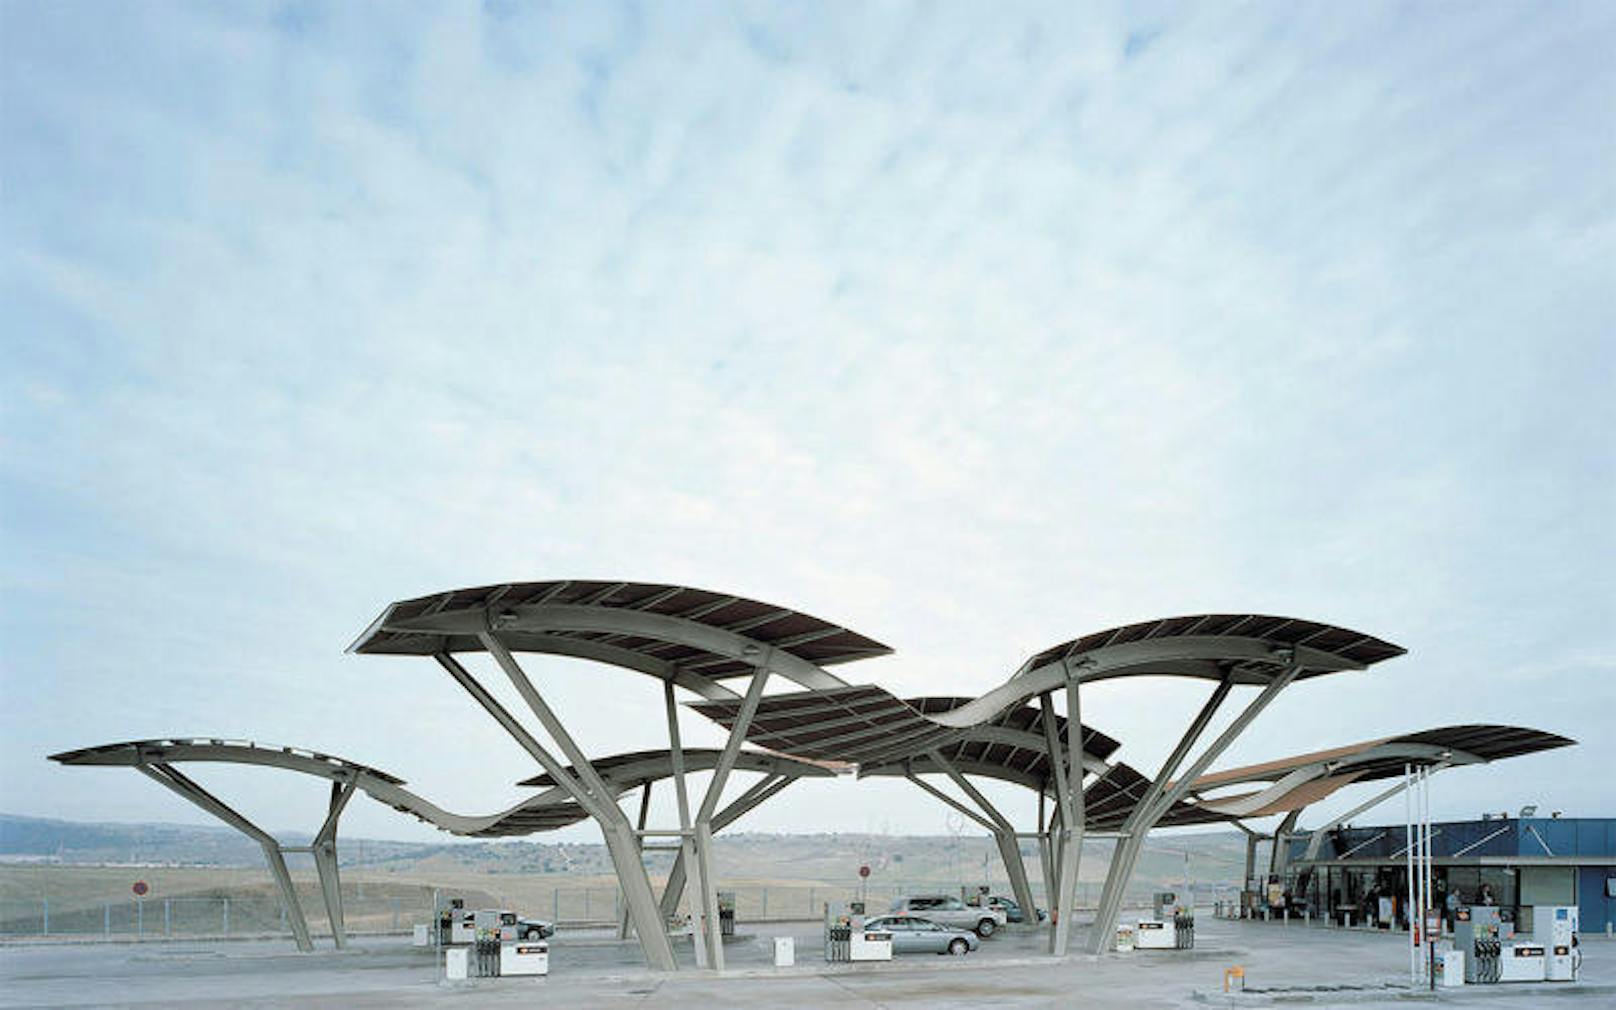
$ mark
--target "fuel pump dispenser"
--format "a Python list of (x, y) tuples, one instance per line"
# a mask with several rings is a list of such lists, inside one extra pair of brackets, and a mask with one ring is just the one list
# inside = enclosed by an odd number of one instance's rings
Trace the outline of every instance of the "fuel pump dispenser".
[(493, 926), (478, 924), (472, 950), (472, 974), (476, 977), (497, 977), (499, 973), (499, 960), (501, 940), (497, 917)]
[(718, 891), (717, 895), (721, 937), (732, 938), (735, 934), (736, 919), (735, 914), (735, 893), (731, 891)]
[(1194, 911), (1179, 904), (1176, 892), (1157, 892), (1154, 897), (1152, 918), (1137, 920), (1133, 933), (1134, 948), (1142, 950), (1157, 950), (1192, 949), (1194, 944)]
[(865, 928), (864, 902), (850, 902), (847, 913), (833, 915), (829, 903), (825, 907), (825, 957), (828, 962), (888, 961), (892, 959), (893, 948), (891, 931)]
[(543, 976), (548, 974), (549, 942), (543, 939), (519, 939), (521, 927), (516, 913), (498, 909), (466, 910), (458, 900), (440, 914), (440, 926), (447, 924), (453, 937), (470, 934), (466, 941), (452, 940), (445, 952), (445, 970), (450, 979), (470, 977), (489, 978), (508, 976)]
[(1535, 906), (1533, 918), (1535, 939), (1546, 948), (1546, 981), (1577, 981), (1580, 974), (1581, 954), (1578, 935), (1580, 914), (1578, 906)]
[(1176, 949), (1193, 949), (1195, 940), (1195, 919), (1193, 909), (1179, 909), (1174, 915)]
[(1455, 911), (1453, 944), (1455, 949), (1464, 952), (1464, 981), (1468, 984), (1490, 984), (1500, 981), (1503, 952), (1503, 923), (1500, 909), (1492, 906), (1463, 906)]

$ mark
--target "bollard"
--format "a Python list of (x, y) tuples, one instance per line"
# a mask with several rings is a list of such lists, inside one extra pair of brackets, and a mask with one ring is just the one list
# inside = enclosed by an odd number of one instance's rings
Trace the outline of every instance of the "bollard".
[(1231, 980), (1238, 979), (1240, 983), (1239, 987), (1242, 992), (1245, 988), (1245, 974), (1243, 966), (1237, 965), (1225, 969), (1223, 980), (1223, 992), (1231, 992)]

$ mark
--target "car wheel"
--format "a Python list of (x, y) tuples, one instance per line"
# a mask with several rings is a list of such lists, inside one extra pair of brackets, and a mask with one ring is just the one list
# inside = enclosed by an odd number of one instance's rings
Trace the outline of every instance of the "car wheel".
[(992, 935), (997, 928), (995, 920), (991, 919), (984, 919), (979, 922), (975, 931), (979, 937), (986, 938)]
[(537, 928), (529, 928), (524, 934), (524, 939), (531, 940), (536, 940), (542, 938), (541, 930)]
[(951, 955), (960, 956), (966, 954), (970, 948), (967, 941), (961, 938), (956, 938), (949, 943), (948, 951)]

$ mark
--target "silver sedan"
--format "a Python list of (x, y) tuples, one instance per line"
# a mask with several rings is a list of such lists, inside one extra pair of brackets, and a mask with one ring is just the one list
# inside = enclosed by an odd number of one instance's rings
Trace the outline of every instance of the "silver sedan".
[(979, 948), (980, 939), (972, 932), (945, 927), (926, 919), (910, 916), (886, 916), (865, 921), (866, 930), (883, 930), (892, 933), (893, 954), (918, 952), (961, 955)]

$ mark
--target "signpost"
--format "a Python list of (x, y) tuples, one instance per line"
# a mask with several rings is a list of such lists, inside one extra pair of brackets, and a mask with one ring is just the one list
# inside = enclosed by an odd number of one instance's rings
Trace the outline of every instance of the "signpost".
[(149, 885), (143, 880), (136, 880), (131, 889), (136, 899), (136, 928), (137, 936), (143, 935), (143, 897), (149, 892)]
[(859, 866), (858, 874), (861, 879), (861, 902), (867, 906), (867, 881), (871, 873), (871, 867), (866, 864)]

